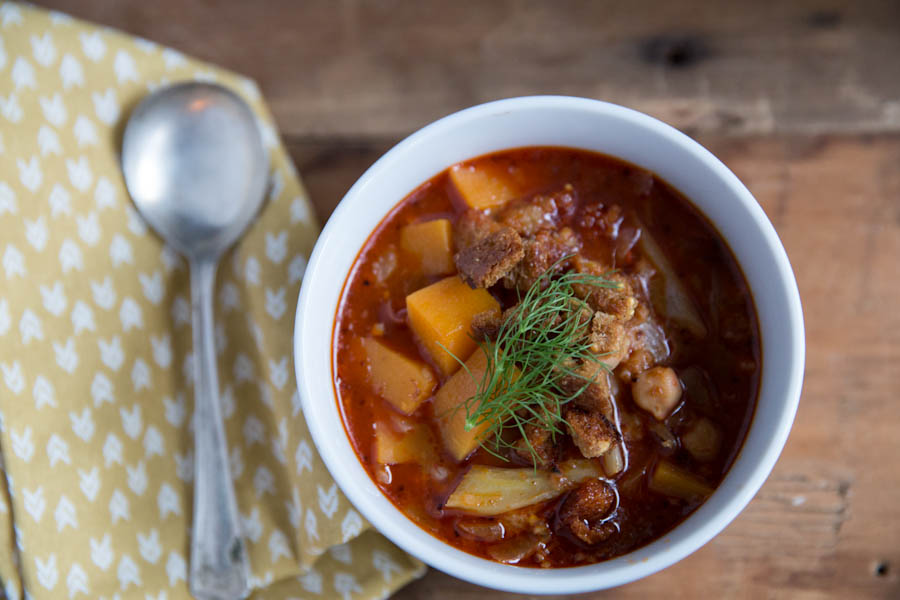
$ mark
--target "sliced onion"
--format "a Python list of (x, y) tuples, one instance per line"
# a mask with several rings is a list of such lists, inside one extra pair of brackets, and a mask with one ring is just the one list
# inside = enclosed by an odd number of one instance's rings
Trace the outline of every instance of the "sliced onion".
[(485, 542), (498, 542), (504, 538), (505, 532), (503, 524), (498, 521), (479, 519), (462, 519), (456, 523), (456, 530), (466, 537)]
[(488, 554), (497, 561), (509, 564), (517, 564), (531, 555), (546, 541), (546, 536), (531, 534), (524, 534), (508, 540), (494, 545), (488, 548)]
[(621, 444), (616, 444), (603, 455), (602, 459), (604, 471), (608, 478), (612, 478), (625, 470), (626, 466), (625, 456)]

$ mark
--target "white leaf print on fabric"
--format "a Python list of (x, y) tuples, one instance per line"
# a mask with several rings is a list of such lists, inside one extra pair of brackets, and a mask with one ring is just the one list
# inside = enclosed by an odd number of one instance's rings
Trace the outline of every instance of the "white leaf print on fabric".
[(31, 392), (35, 402), (35, 409), (40, 410), (43, 406), (56, 407), (55, 391), (51, 382), (42, 375), (38, 375), (35, 379), (35, 383)]
[(353, 538), (357, 537), (362, 532), (363, 522), (361, 516), (353, 509), (349, 509), (341, 524), (342, 539), (346, 542)]
[(24, 219), (26, 241), (39, 252), (45, 248), (48, 238), (48, 232), (46, 222), (42, 215), (35, 220)]
[(167, 483), (162, 483), (157, 497), (157, 501), (160, 517), (163, 521), (169, 514), (181, 515), (181, 507), (180, 498), (177, 492)]
[(99, 176), (95, 189), (94, 198), (97, 209), (101, 211), (108, 208), (115, 208), (117, 204), (116, 195), (116, 190), (112, 183), (104, 176)]
[(379, 550), (375, 550), (372, 555), (372, 563), (375, 569), (381, 573), (385, 582), (390, 582), (395, 573), (401, 573), (402, 569), (393, 561), (389, 555)]
[(60, 532), (66, 527), (78, 528), (77, 512), (75, 507), (65, 495), (61, 495), (60, 499), (55, 510), (54, 515), (57, 525), (57, 531)]
[(55, 183), (48, 197), (48, 202), (50, 206), (52, 218), (56, 218), (61, 215), (71, 215), (71, 195), (65, 187), (58, 183)]
[(263, 444), (266, 436), (265, 427), (261, 421), (254, 415), (249, 415), (246, 420), (243, 429), (244, 437), (248, 446), (251, 446), (255, 444)]
[(34, 58), (37, 63), (44, 67), (48, 67), (53, 64), (56, 58), (57, 52), (50, 32), (44, 32), (43, 36), (31, 35), (30, 40)]
[(40, 127), (37, 138), (40, 151), (41, 157), (45, 157), (48, 155), (60, 155), (62, 152), (62, 147), (57, 133), (50, 127), (45, 125)]
[(165, 293), (165, 289), (161, 272), (157, 270), (149, 275), (140, 272), (138, 276), (145, 298), (154, 305), (158, 305), (162, 300)]
[(254, 543), (258, 541), (262, 533), (263, 526), (260, 520), (259, 509), (258, 507), (254, 507), (249, 515), (240, 514), (243, 534)]
[(116, 54), (113, 67), (119, 84), (125, 83), (138, 80), (138, 74), (136, 65), (132, 56), (123, 50), (119, 50)]
[(19, 329), (21, 336), (22, 344), (27, 345), (32, 339), (41, 340), (44, 338), (42, 324), (38, 316), (29, 309), (25, 309), (19, 324)]
[(128, 499), (119, 489), (115, 489), (109, 503), (109, 508), (112, 524), (115, 525), (119, 520), (130, 521), (130, 509)]
[(91, 280), (90, 284), (94, 301), (97, 306), (105, 310), (109, 310), (115, 306), (116, 300), (116, 293), (111, 278), (107, 275), (100, 284)]
[(299, 493), (297, 487), (292, 487), (292, 495), (290, 500), (285, 502), (289, 517), (289, 521), (294, 529), (299, 529), (301, 524), (302, 514), (302, 505)]
[(143, 495), (147, 487), (148, 480), (146, 468), (144, 461), (140, 460), (134, 467), (126, 464), (127, 478), (127, 482), (129, 487), (135, 495), (139, 497)]
[(34, 69), (30, 62), (20, 55), (14, 62), (11, 74), (13, 83), (16, 91), (20, 91), (23, 88), (32, 89), (36, 89), (37, 85)]
[(224, 313), (240, 308), (240, 295), (237, 287), (231, 282), (225, 282), (222, 286), (219, 297), (221, 306)]
[(84, 87), (84, 72), (81, 64), (73, 55), (66, 53), (63, 57), (60, 64), (59, 73), (64, 90), (68, 91), (70, 87), (76, 86), (80, 87)]
[(105, 402), (114, 403), (114, 399), (113, 392), (114, 390), (112, 382), (101, 372), (97, 372), (92, 382), (91, 389), (91, 394), (96, 408)]
[(82, 271), (84, 267), (82, 253), (79, 246), (72, 239), (65, 239), (61, 245), (58, 257), (64, 274), (72, 270)]
[(14, 215), (18, 213), (18, 208), (16, 200), (16, 193), (7, 183), (0, 181), (0, 215), (9, 214)]
[(114, 434), (109, 433), (105, 441), (102, 451), (104, 458), (105, 465), (108, 469), (113, 463), (122, 464), (122, 443)]
[(351, 600), (353, 595), (357, 593), (361, 593), (362, 589), (359, 585), (354, 575), (347, 573), (336, 573), (334, 576), (334, 588), (341, 596), (343, 600)]
[(166, 563), (166, 572), (170, 586), (174, 586), (179, 581), (186, 581), (186, 564), (184, 558), (178, 553), (174, 551), (170, 553)]
[(183, 394), (178, 394), (174, 400), (167, 396), (162, 399), (165, 407), (165, 419), (174, 427), (180, 427), (184, 420), (185, 414), (185, 406)]
[(165, 442), (159, 430), (155, 426), (151, 425), (147, 427), (144, 437), (143, 444), (146, 458), (149, 459), (155, 456), (164, 456), (165, 450)]
[(286, 291), (284, 287), (281, 287), (276, 290), (265, 289), (265, 295), (266, 299), (265, 306), (266, 311), (273, 319), (278, 320), (285, 314), (287, 307), (285, 297), (285, 293)]
[(120, 414), (122, 421), (122, 427), (127, 436), (132, 439), (136, 439), (141, 434), (143, 427), (140, 404), (132, 404), (131, 410), (120, 408)]
[(0, 113), (9, 121), (13, 123), (18, 123), (23, 118), (23, 112), (18, 102), (18, 99), (15, 93), (10, 93), (9, 97), (5, 97), (0, 96)]
[(68, 465), (72, 464), (72, 460), (69, 456), (69, 444), (63, 439), (54, 433), (47, 442), (47, 459), (50, 463), (50, 467), (54, 467), (59, 462), (63, 462)]
[(124, 264), (133, 264), (134, 260), (131, 244), (125, 237), (118, 233), (113, 236), (111, 241), (109, 250), (110, 258), (114, 267), (118, 267)]
[(99, 61), (105, 55), (106, 49), (106, 45), (100, 32), (96, 31), (89, 33), (83, 33), (79, 34), (83, 51), (86, 57), (95, 62)]
[(94, 434), (95, 428), (90, 407), (84, 407), (80, 413), (76, 411), (70, 411), (69, 415), (72, 425), (72, 429), (76, 436), (86, 442), (90, 441)]
[(323, 581), (321, 573), (314, 568), (310, 568), (307, 573), (306, 573), (299, 578), (301, 585), (305, 591), (314, 594), (321, 594), (323, 590)]
[(290, 262), (288, 270), (288, 280), (291, 285), (301, 281), (305, 273), (307, 262), (306, 258), (302, 255), (298, 255)]
[(276, 361), (269, 358), (270, 380), (277, 390), (282, 390), (287, 383), (289, 378), (288, 365), (289, 367), (289, 361), (287, 356), (283, 356), (280, 360)]
[(110, 125), (114, 124), (118, 119), (120, 112), (117, 96), (114, 88), (108, 88), (104, 93), (93, 92), (92, 97), (97, 118), (103, 123)]
[(134, 363), (131, 373), (132, 382), (134, 391), (137, 392), (143, 389), (150, 389), (152, 386), (150, 369), (146, 362), (141, 358), (137, 358)]
[(15, 360), (12, 364), (0, 363), (0, 370), (2, 370), (5, 385), (13, 394), (17, 395), (24, 391), (26, 383), (24, 373), (21, 364)]
[(148, 533), (144, 534), (138, 531), (137, 536), (140, 556), (147, 562), (151, 564), (156, 564), (159, 560), (162, 554), (162, 548), (160, 543), (159, 532), (155, 529), (151, 529)]
[(239, 353), (235, 359), (234, 368), (234, 376), (237, 383), (246, 382), (251, 382), (255, 380), (255, 374), (254, 365), (251, 359), (244, 353)]
[(312, 543), (319, 540), (319, 536), (317, 530), (317, 519), (314, 512), (310, 509), (307, 509), (304, 523), (308, 541)]
[(90, 592), (88, 576), (79, 564), (75, 561), (70, 568), (66, 581), (66, 584), (69, 591), (69, 598), (71, 599), (80, 594), (88, 595)]
[(261, 497), (264, 494), (274, 494), (275, 490), (274, 486), (275, 482), (272, 472), (265, 466), (261, 465), (257, 469), (254, 475), (253, 484), (257, 498)]
[(41, 294), (43, 306), (49, 313), (55, 316), (59, 316), (65, 311), (67, 304), (67, 300), (63, 286), (62, 281), (57, 281), (51, 286), (47, 286), (41, 285), (39, 289)]
[(189, 324), (191, 319), (190, 305), (184, 296), (179, 295), (174, 298), (172, 308), (172, 315), (175, 325), (178, 326)]
[(312, 471), (312, 450), (309, 444), (306, 440), (301, 440), (298, 444), (298, 446), (294, 456), (297, 468), (297, 474), (302, 475), (304, 470), (308, 470)]
[(352, 564), (353, 559), (351, 550), (349, 545), (345, 543), (331, 547), (328, 551), (332, 558), (341, 563), (348, 565)]
[(86, 245), (90, 246), (95, 246), (99, 241), (101, 235), (101, 231), (97, 213), (91, 212), (84, 217), (76, 216), (76, 220), (78, 229), (79, 236)]
[(96, 326), (93, 315), (92, 309), (84, 302), (80, 300), (76, 302), (71, 315), (71, 319), (73, 326), (74, 333), (77, 335), (85, 331), (96, 332)]
[(270, 552), (270, 557), (272, 564), (277, 563), (279, 559), (284, 558), (290, 559), (292, 556), (287, 538), (281, 530), (276, 529), (271, 534), (268, 541), (268, 548)]
[(93, 182), (93, 174), (89, 163), (85, 155), (81, 155), (77, 161), (70, 159), (65, 160), (70, 182), (75, 189), (81, 192), (86, 192), (90, 187)]
[(74, 338), (69, 337), (65, 343), (52, 342), (57, 365), (65, 371), (70, 374), (74, 373), (79, 363), (79, 359)]
[[(73, 128), (73, 133), (79, 148), (87, 146), (96, 146), (99, 142), (98, 136), (93, 122), (87, 117), (83, 115), (79, 115), (76, 119)], [(98, 209), (102, 209), (101, 203), (96, 200), (98, 194), (102, 183), (106, 182), (107, 186), (109, 181), (101, 177), (95, 190), (95, 199)]]
[(92, 502), (95, 500), (99, 491), (101, 483), (99, 472), (99, 468), (95, 466), (88, 472), (79, 469), (79, 486), (82, 492), (87, 499)]
[(183, 455), (177, 452), (174, 453), (174, 457), (176, 464), (176, 476), (181, 480), (187, 483), (191, 482), (193, 478), (193, 455), (190, 450)]
[(107, 571), (114, 561), (114, 554), (111, 541), (111, 536), (107, 532), (99, 542), (93, 538), (89, 540), (91, 551), (91, 559), (93, 563), (103, 571)]
[(319, 506), (323, 513), (330, 519), (333, 517), (338, 507), (337, 485), (333, 483), (326, 492), (321, 485), (317, 486)]
[(40, 523), (41, 518), (46, 507), (46, 502), (43, 495), (43, 487), (39, 487), (33, 491), (23, 488), (23, 496), (25, 509), (36, 523)]
[(43, 560), (36, 556), (35, 561), (36, 570), (38, 582), (45, 588), (49, 590), (53, 590), (58, 580), (57, 561), (55, 554), (51, 553), (47, 559)]
[(142, 581), (139, 567), (128, 554), (124, 554), (120, 559), (117, 570), (117, 577), (119, 581), (121, 590), (125, 591), (132, 585), (138, 588), (142, 586)]
[(55, 93), (51, 99), (43, 96), (39, 96), (38, 100), (45, 118), (49, 123), (55, 127), (59, 127), (63, 125), (67, 119), (67, 112), (61, 93)]
[(24, 277), (27, 273), (24, 256), (13, 244), (7, 244), (3, 257), (3, 265), (7, 280), (16, 277)]
[(115, 336), (108, 341), (98, 337), (98, 346), (100, 350), (101, 362), (113, 371), (118, 371), (124, 361), (124, 354), (119, 336)]
[(285, 229), (276, 234), (266, 232), (265, 237), (266, 256), (273, 264), (281, 264), (286, 257), (287, 249), (288, 232)]

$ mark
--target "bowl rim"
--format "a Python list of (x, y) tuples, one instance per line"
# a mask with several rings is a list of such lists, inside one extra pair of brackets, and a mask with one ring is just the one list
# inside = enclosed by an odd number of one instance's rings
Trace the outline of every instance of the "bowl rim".
[[(745, 508), (769, 476), (788, 438), (799, 402), (805, 363), (805, 335), (799, 291), (787, 254), (770, 221), (752, 194), (721, 161), (696, 141), (662, 121), (623, 106), (597, 100), (565, 96), (526, 96), (483, 103), (445, 116), (406, 137), (373, 163), (346, 193), (321, 232), (307, 266), (295, 314), (294, 349), (295, 375), (304, 418), (324, 464), (351, 503), (390, 541), (432, 567), (464, 580), (494, 589), (531, 594), (577, 593), (618, 586), (640, 579), (684, 559), (718, 534)], [(337, 236), (340, 223), (353, 218), (354, 200), (362, 197), (368, 183), (393, 169), (397, 160), (427, 138), (440, 135), (468, 121), (519, 110), (539, 108), (566, 109), (597, 112), (665, 137), (680, 151), (691, 155), (726, 186), (749, 213), (765, 243), (766, 259), (773, 259), (785, 296), (784, 326), (788, 332), (790, 368), (783, 384), (783, 404), (775, 427), (769, 433), (769, 440), (747, 477), (736, 485), (707, 521), (697, 522), (685, 538), (665, 549), (669, 535), (688, 524), (698, 512), (711, 502), (715, 494), (666, 535), (621, 557), (592, 565), (544, 570), (503, 565), (460, 551), (416, 526), (382, 494), (357, 459), (358, 467), (366, 477), (362, 485), (351, 472), (355, 467), (342, 464), (334, 440), (328, 437), (321, 408), (317, 403), (308, 377), (302, 345), (306, 327), (305, 320), (314, 318), (310, 306), (315, 302), (314, 283), (319, 274), (329, 277), (325, 242)], [(327, 319), (333, 324), (349, 272), (341, 274), (341, 290), (335, 306), (329, 303)], [(333, 389), (329, 402), (344, 427), (333, 382), (333, 357), (328, 377)], [(741, 449), (717, 491), (723, 487), (739, 458), (757, 420), (755, 414)], [(396, 514), (387, 518), (378, 510), (386, 508), (378, 498), (388, 503)], [(408, 530), (410, 525), (434, 542), (430, 543)], [(328, 339), (329, 356), (333, 355), (333, 339)], [(346, 431), (342, 443), (351, 446)], [(698, 208), (718, 229), (718, 224)], [(435, 543), (442, 549), (435, 555)]]

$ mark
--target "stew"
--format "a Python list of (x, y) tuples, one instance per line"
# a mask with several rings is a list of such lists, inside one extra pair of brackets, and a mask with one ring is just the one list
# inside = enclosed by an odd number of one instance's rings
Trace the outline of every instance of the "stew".
[(605, 155), (565, 148), (535, 147), (498, 152), (456, 165), (428, 180), (402, 200), (372, 233), (346, 281), (334, 332), (335, 384), (347, 432), (362, 464), (384, 494), (418, 526), (457, 548), (491, 560), (528, 567), (567, 567), (597, 562), (627, 553), (664, 535), (696, 509), (720, 483), (741, 446), (753, 414), (760, 376), (761, 350), (756, 314), (746, 282), (725, 241), (688, 200), (654, 174)]

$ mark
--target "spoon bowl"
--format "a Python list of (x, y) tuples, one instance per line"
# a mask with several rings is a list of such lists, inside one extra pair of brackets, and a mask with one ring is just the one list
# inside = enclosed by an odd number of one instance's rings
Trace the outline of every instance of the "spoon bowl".
[(264, 200), (268, 169), (268, 162), (255, 117), (244, 101), (227, 89), (217, 85), (192, 82), (169, 87), (148, 96), (133, 110), (123, 137), (122, 165), (128, 190), (142, 215), (165, 240), (188, 257), (217, 256), (234, 244), (256, 215)]
[(218, 391), (212, 302), (217, 262), (224, 251), (234, 244), (253, 220), (264, 200), (269, 165), (254, 114), (240, 98), (221, 86), (204, 83), (185, 83), (162, 89), (148, 96), (136, 107), (127, 123), (123, 139), (122, 164), (126, 185), (140, 213), (166, 242), (186, 256), (190, 260), (194, 359), (194, 492), (190, 574), (191, 593), (198, 598), (225, 600), (244, 598), (249, 594), (249, 564), (234, 493)]

